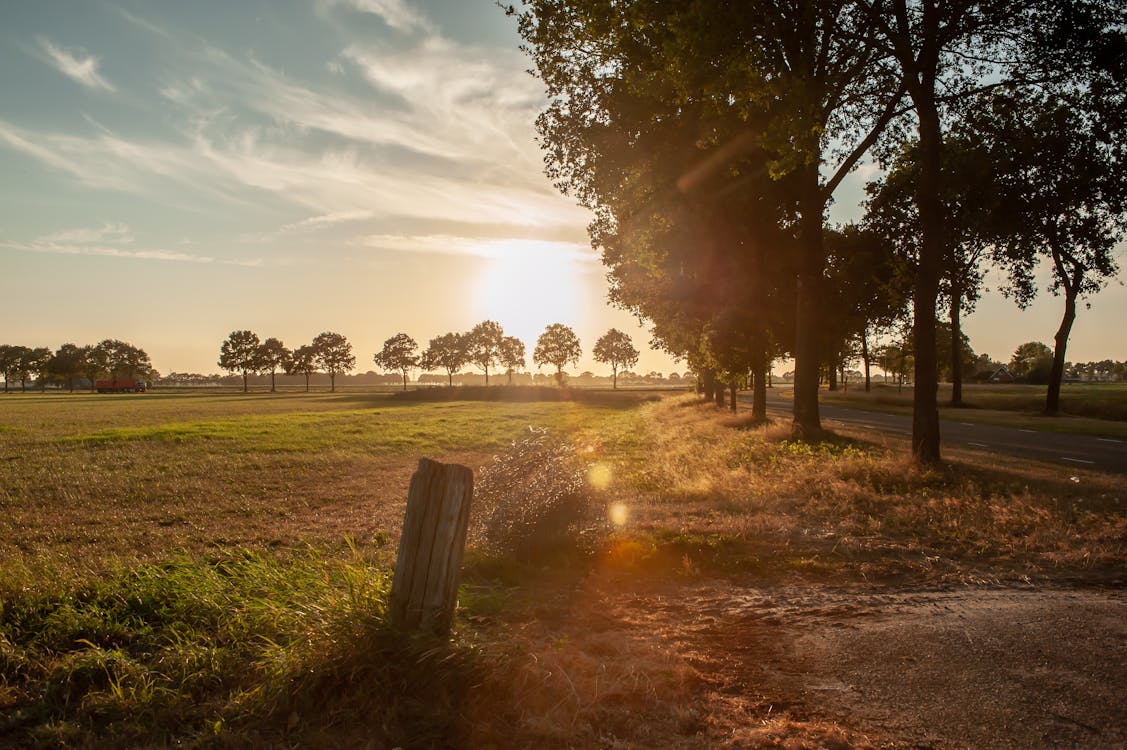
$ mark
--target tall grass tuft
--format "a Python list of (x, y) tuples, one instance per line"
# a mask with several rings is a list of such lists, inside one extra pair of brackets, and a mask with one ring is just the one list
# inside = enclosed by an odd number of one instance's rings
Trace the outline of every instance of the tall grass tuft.
[(471, 537), (477, 546), (493, 553), (512, 555), (524, 559), (548, 552), (574, 549), (597, 531), (603, 514), (596, 511), (596, 503), (587, 484), (589, 466), (569, 443), (556, 437), (545, 429), (530, 427), (527, 435), (513, 444), (480, 470), (475, 488), (474, 515), (471, 521)]

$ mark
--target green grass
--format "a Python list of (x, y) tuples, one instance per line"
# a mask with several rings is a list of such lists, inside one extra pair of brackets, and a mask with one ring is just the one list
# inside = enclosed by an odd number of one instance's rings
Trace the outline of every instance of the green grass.
[[(711, 727), (743, 725), (779, 715), (736, 711), (703, 719), (696, 711), (712, 690), (694, 665), (710, 662), (710, 653), (677, 654), (668, 604), (680, 600), (682, 586), (735, 580), (739, 588), (966, 584), (985, 581), (1120, 582), (1127, 557), (1127, 500), (1120, 477), (952, 450), (942, 470), (920, 470), (907, 461), (907, 442), (846, 429), (824, 441), (795, 441), (785, 425), (755, 426), (684, 396), (656, 402), (397, 402), (381, 394), (22, 396), (1, 402), (0, 479), (0, 747), (172, 746), (255, 747), (605, 746), (612, 735), (623, 746), (712, 747), (726, 740)], [(454, 633), (446, 641), (422, 640), (393, 632), (385, 621), (387, 590), (410, 476), (420, 455), (481, 467), (531, 424), (548, 427), (590, 465), (591, 490), (616, 526), (578, 551), (520, 559), (468, 549)], [(800, 747), (804, 729), (800, 717), (790, 729)]]

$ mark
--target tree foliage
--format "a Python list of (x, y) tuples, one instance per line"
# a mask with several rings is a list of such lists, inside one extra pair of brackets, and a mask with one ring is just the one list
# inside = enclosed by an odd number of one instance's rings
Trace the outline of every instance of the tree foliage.
[(579, 339), (571, 328), (563, 324), (555, 323), (549, 325), (539, 337), (533, 353), (533, 361), (538, 365), (550, 365), (556, 368), (556, 382), (562, 385), (563, 381), (563, 368), (567, 363), (577, 364), (578, 360), (582, 353)]
[(343, 335), (333, 332), (322, 332), (315, 337), (312, 343), (315, 360), (319, 369), (330, 375), (331, 391), (335, 392), (335, 378), (337, 374), (350, 372), (355, 366), (356, 361), (352, 351), (352, 346)]
[(248, 391), (248, 375), (259, 370), (261, 366), (260, 352), (261, 342), (257, 334), (249, 330), (235, 330), (221, 344), (220, 355), (217, 363), (219, 367), (229, 372), (241, 374), (244, 392)]
[(281, 340), (271, 337), (262, 342), (257, 352), (258, 368), (260, 372), (269, 372), (271, 380), (271, 392), (276, 391), (275, 374), (278, 369), (284, 369), (291, 353)]
[(506, 369), (510, 385), (512, 382), (512, 376), (515, 370), (525, 366), (526, 349), (524, 343), (516, 337), (510, 336), (504, 336), (501, 343), (499, 364)]
[(633, 346), (631, 338), (626, 334), (616, 329), (612, 328), (596, 341), (593, 350), (593, 357), (596, 361), (610, 365), (612, 369), (613, 387), (617, 389), (617, 378), (619, 370), (628, 370), (637, 364), (639, 357), (639, 351)]
[(466, 336), (466, 352), (468, 361), (483, 370), (485, 377), (486, 385), (488, 385), (490, 368), (500, 363), (502, 343), (505, 337), (503, 329), (497, 321), (487, 320), (476, 325)]
[(469, 361), (468, 346), (468, 334), (451, 332), (431, 339), (426, 350), (421, 355), (420, 366), (425, 370), (431, 370), (435, 368), (441, 368), (446, 371), (448, 378), (448, 385), (452, 386), (452, 377)]
[(409, 371), (419, 366), (418, 346), (415, 340), (405, 333), (398, 333), (385, 341), (381, 350), (373, 356), (374, 363), (385, 370), (398, 372), (402, 375), (403, 391), (407, 390), (407, 378)]

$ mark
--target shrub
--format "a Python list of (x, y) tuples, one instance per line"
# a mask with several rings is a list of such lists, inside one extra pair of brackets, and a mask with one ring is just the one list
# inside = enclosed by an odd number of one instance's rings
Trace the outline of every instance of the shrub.
[(527, 558), (535, 554), (582, 546), (583, 540), (592, 538), (602, 523), (586, 480), (589, 467), (577, 454), (571, 445), (551, 435), (545, 428), (530, 428), (527, 436), (514, 442), (507, 451), (494, 457), (491, 462), (479, 471), (475, 491), (471, 536), (475, 544), (491, 552)]

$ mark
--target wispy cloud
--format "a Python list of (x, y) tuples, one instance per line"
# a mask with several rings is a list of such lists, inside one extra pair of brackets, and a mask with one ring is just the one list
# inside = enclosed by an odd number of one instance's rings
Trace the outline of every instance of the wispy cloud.
[(390, 27), (399, 31), (412, 31), (417, 30), (432, 31), (433, 27), (427, 19), (413, 9), (403, 0), (321, 0), (320, 6), (325, 9), (336, 7), (345, 7), (355, 11), (377, 15)]
[(471, 237), (443, 234), (404, 235), (400, 234), (373, 234), (361, 237), (356, 242), (362, 246), (398, 252), (467, 255), (494, 260), (510, 260), (516, 257), (527, 259), (543, 256), (551, 256), (556, 263), (562, 260), (578, 263), (597, 263), (597, 258), (589, 246), (578, 243), (505, 237)]
[(88, 244), (104, 242), (121, 243), (128, 244), (133, 242), (133, 236), (129, 227), (122, 223), (114, 223), (108, 222), (97, 228), (82, 228), (58, 231), (39, 238), (39, 242), (50, 243), (79, 244)]
[(83, 49), (69, 50), (61, 47), (44, 38), (39, 38), (39, 42), (42, 50), (47, 56), (49, 62), (60, 72), (81, 84), (90, 88), (114, 91), (115, 87), (98, 73), (99, 59), (87, 53)]
[(221, 259), (213, 256), (199, 255), (160, 248), (133, 249), (134, 235), (126, 224), (106, 222), (101, 226), (58, 231), (37, 238), (27, 242), (16, 242), (0, 241), (0, 249), (41, 254), (108, 257), (141, 260), (168, 261), (201, 264), (217, 264), (256, 267), (264, 264), (261, 259)]

